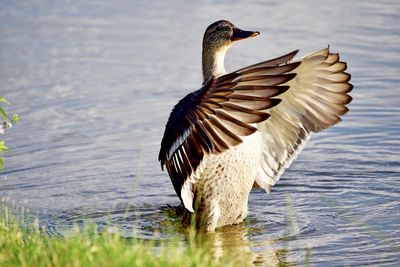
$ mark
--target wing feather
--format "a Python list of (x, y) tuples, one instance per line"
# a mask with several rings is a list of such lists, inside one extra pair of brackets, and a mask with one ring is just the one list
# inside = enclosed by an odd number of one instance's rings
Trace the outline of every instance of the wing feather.
[(279, 179), (285, 168), (287, 168), (308, 140), (312, 132), (318, 132), (339, 122), (348, 109), (346, 105), (353, 99), (347, 94), (354, 87), (349, 83), (350, 75), (345, 72), (347, 64), (341, 61), (338, 54), (329, 53), (329, 47), (307, 55), (296, 61), (291, 61), (298, 51), (270, 60), (265, 61), (213, 79), (202, 88), (186, 96), (174, 108), (169, 118), (161, 145), (159, 157), (162, 166), (166, 166), (176, 191), (187, 209), (192, 211), (193, 194), (190, 190), (198, 178), (197, 175), (203, 159), (207, 154), (217, 154), (241, 143), (243, 136), (247, 136), (259, 130), (263, 141), (263, 159), (260, 165), (255, 184), (269, 191)]
[(279, 179), (283, 172), (291, 163), (309, 139), (311, 133), (323, 130), (339, 122), (341, 116), (348, 112), (346, 105), (350, 103), (352, 99), (347, 93), (354, 87), (349, 83), (351, 76), (345, 72), (347, 64), (341, 61), (338, 54), (329, 53), (329, 47), (306, 55), (300, 59), (301, 65), (292, 72), (297, 74), (296, 79), (289, 80), (282, 86), (290, 86), (288, 90), (279, 96), (282, 102), (270, 110), (270, 118), (266, 121), (262, 122), (257, 125), (261, 133), (263, 141), (263, 161), (260, 166), (256, 180), (256, 187), (263, 187), (268, 193)]

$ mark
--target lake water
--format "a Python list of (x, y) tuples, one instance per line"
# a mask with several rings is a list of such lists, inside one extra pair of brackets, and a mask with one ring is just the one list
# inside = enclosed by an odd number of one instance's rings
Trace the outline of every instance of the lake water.
[[(2, 1), (0, 5), (0, 94), (13, 103), (7, 109), (19, 113), (23, 120), (3, 137), (13, 152), (5, 156), (6, 168), (0, 175), (0, 196), (3, 206), (13, 207), (38, 217), (51, 234), (62, 234), (74, 224), (95, 221), (100, 225), (113, 224), (125, 237), (134, 235), (144, 238), (170, 238), (167, 228), (179, 226), (179, 217), (173, 216), (167, 204), (175, 206), (179, 203), (167, 174), (161, 172), (157, 156), (165, 124), (172, 106), (187, 93), (199, 88), (201, 81), (201, 41), (204, 30), (211, 23), (222, 18), (230, 20), (243, 29), (261, 31), (260, 36), (236, 44), (227, 54), (226, 67), (228, 71), (299, 49), (301, 55), (330, 45), (348, 64), (354, 86), (350, 108), (342, 123), (320, 134), (314, 136), (295, 162), (269, 194), (252, 192), (249, 203), (249, 216), (244, 224), (224, 228), (208, 235), (219, 255), (232, 253), (248, 259), (249, 265), (301, 265), (306, 261), (317, 266), (369, 265), (398, 266), (400, 257), (400, 1), (207, 1), (202, 3), (122, 0), (115, 1)], [(177, 233), (178, 238), (185, 239), (184, 234)]]

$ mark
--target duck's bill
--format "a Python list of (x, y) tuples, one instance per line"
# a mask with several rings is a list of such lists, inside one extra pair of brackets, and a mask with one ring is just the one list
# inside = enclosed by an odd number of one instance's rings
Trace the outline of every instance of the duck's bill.
[(256, 36), (260, 34), (258, 31), (247, 31), (236, 28), (234, 28), (233, 31), (232, 38), (231, 36), (231, 41), (236, 41)]

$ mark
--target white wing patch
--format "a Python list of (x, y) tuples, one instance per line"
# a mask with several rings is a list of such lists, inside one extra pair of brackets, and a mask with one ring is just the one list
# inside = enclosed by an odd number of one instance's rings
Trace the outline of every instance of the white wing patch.
[(193, 127), (192, 125), (191, 127), (186, 130), (174, 143), (168, 151), (167, 156), (168, 159), (170, 159), (172, 154), (176, 151), (178, 147), (182, 145), (182, 144), (186, 139), (192, 131)]

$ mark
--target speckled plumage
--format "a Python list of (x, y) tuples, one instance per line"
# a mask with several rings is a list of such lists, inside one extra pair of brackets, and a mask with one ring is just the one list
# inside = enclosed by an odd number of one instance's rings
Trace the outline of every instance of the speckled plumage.
[(242, 138), (244, 142), (220, 154), (207, 156), (203, 161), (203, 167), (199, 175), (198, 182), (195, 191), (195, 196), (199, 195), (200, 199), (198, 210), (199, 213), (204, 214), (201, 216), (207, 218), (204, 224), (206, 230), (211, 231), (220, 226), (240, 223), (246, 218), (248, 211), (247, 204), (250, 191), (254, 183), (257, 172), (262, 156), (261, 135), (257, 132), (252, 135)]

